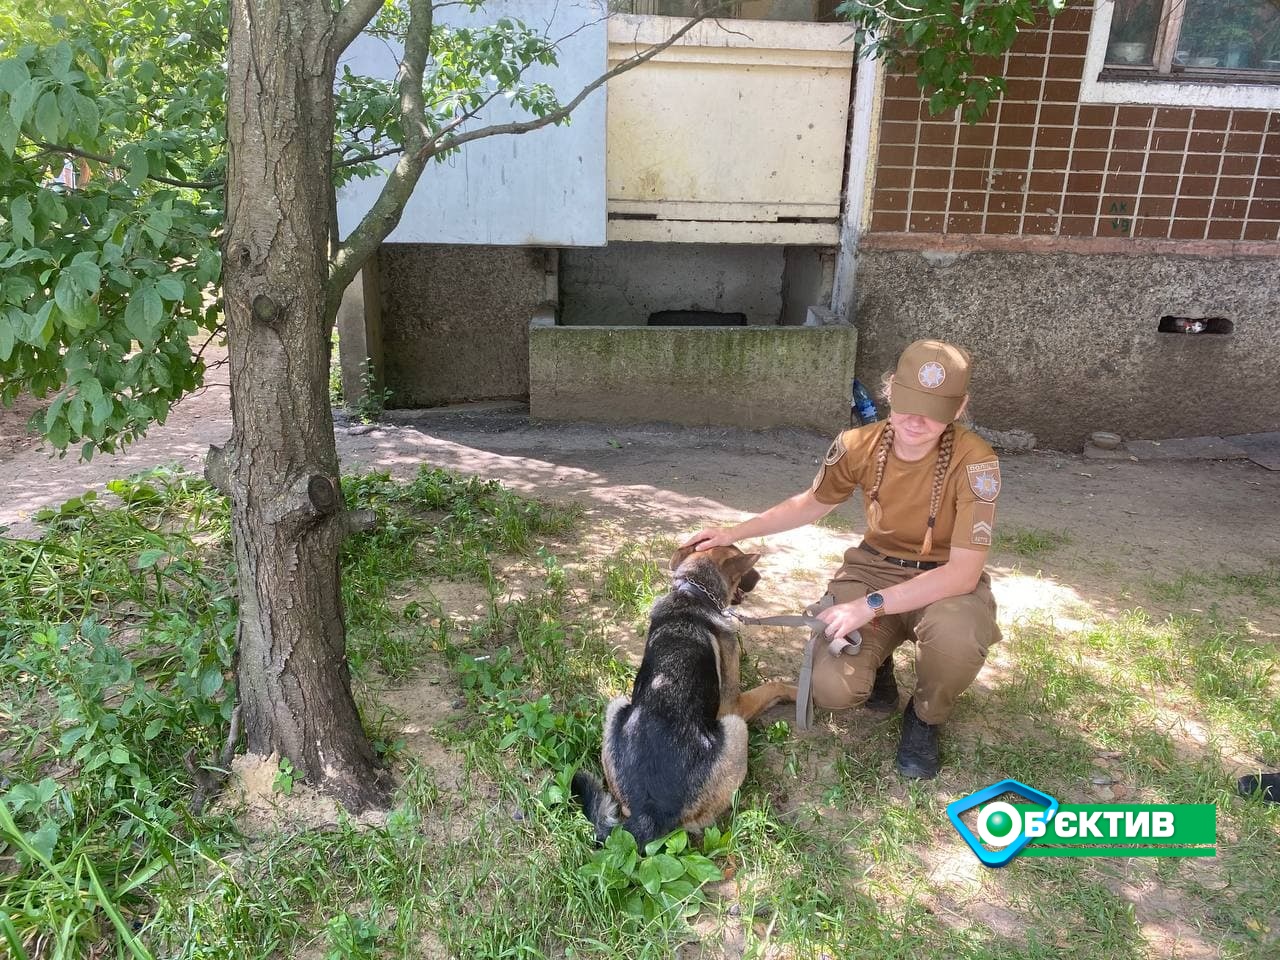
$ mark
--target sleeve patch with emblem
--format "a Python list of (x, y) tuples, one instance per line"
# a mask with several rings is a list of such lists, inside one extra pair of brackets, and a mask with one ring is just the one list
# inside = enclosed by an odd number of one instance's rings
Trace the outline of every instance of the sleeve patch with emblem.
[(995, 508), (993, 504), (986, 502), (974, 504), (973, 515), (973, 524), (969, 541), (975, 545), (992, 545)]
[(846, 454), (846, 449), (843, 443), (842, 435), (838, 435), (831, 444), (824, 459), (824, 463), (827, 467), (833, 465), (841, 459)]
[(995, 460), (982, 463), (967, 465), (967, 474), (970, 487), (976, 496), (983, 501), (992, 502), (997, 498), (1001, 485), (999, 462)]

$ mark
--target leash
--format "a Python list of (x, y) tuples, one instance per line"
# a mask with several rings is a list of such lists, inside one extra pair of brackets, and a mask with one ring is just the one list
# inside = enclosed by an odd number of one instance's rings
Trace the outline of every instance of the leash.
[[(790, 614), (761, 617), (746, 616), (729, 607), (723, 607), (721, 614), (745, 625), (808, 627), (811, 632), (804, 651), (801, 669), (797, 684), (797, 727), (802, 731), (809, 731), (813, 726), (812, 678), (814, 653), (819, 638), (825, 639), (826, 624), (813, 614), (834, 604), (834, 597), (827, 593), (822, 599), (806, 608), (804, 614)], [(828, 641), (828, 649), (832, 656), (854, 656), (861, 650), (862, 638), (858, 630), (845, 637), (837, 637)], [(678, 582), (692, 586), (719, 607), (720, 601), (696, 581), (683, 577)]]
[[(803, 732), (813, 728), (814, 712), (812, 695), (813, 665), (816, 647), (820, 639), (826, 640), (826, 624), (813, 615), (817, 611), (833, 605), (834, 597), (827, 593), (821, 600), (807, 608), (803, 615), (782, 615), (770, 617), (747, 617), (730, 610), (724, 612), (746, 625), (808, 626), (811, 631), (805, 646), (800, 673), (797, 681), (796, 714), (797, 728)], [(855, 631), (846, 637), (838, 637), (827, 641), (828, 650), (833, 657), (856, 655), (861, 650), (862, 640), (860, 632)]]

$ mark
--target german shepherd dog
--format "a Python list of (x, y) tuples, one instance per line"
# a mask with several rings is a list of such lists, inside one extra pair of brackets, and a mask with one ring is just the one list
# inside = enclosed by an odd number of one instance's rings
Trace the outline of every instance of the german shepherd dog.
[(740, 650), (734, 623), (723, 611), (757, 585), (760, 576), (753, 568), (759, 557), (728, 545), (696, 553), (692, 547), (681, 548), (672, 558), (673, 588), (653, 605), (642, 661), (630, 697), (620, 696), (608, 704), (604, 718), (602, 760), (607, 791), (593, 774), (580, 770), (573, 775), (572, 791), (596, 829), (597, 842), (602, 843), (619, 823), (632, 834), (640, 848), (678, 827), (701, 831), (728, 807), (747, 770), (747, 722), (777, 702), (796, 700), (796, 686), (778, 682), (766, 683), (744, 694), (740, 690)]

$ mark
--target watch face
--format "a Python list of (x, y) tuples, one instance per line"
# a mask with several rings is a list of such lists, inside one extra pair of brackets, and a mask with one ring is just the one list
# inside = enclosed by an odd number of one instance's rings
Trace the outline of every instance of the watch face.
[(884, 599), (882, 595), (877, 592), (867, 595), (866, 599), (869, 606), (873, 609), (880, 609), (884, 604)]

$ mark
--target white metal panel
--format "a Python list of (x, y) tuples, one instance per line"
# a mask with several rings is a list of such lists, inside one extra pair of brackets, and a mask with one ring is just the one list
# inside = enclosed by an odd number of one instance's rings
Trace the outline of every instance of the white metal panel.
[[(605, 244), (605, 92), (602, 87), (576, 109), (568, 126), (551, 126), (518, 136), (505, 135), (469, 143), (445, 162), (429, 164), (388, 242), (549, 246), (597, 246)], [(603, 0), (490, 0), (473, 15), (461, 5), (446, 5), (437, 11), (440, 22), (472, 26), (506, 17), (517, 19), (553, 38), (567, 37), (559, 47), (558, 66), (527, 71), (528, 80), (551, 83), (563, 104), (606, 70), (607, 42)], [(357, 74), (393, 78), (403, 50), (386, 41), (361, 35), (341, 59)], [(350, 233), (376, 200), (385, 179), (377, 177), (348, 184), (338, 192), (338, 213), (341, 235)], [(476, 126), (528, 118), (499, 98), (471, 123)], [(388, 170), (395, 162), (389, 157), (380, 163)]]
[[(610, 82), (607, 169), (610, 238), (736, 242), (831, 242), (837, 236), (853, 56), (849, 25), (720, 19), (700, 24), (659, 56)], [(672, 34), (684, 21), (670, 17), (614, 16), (609, 23), (611, 65)], [(750, 221), (762, 222), (759, 227), (743, 230)], [(647, 215), (656, 220), (631, 219)]]

